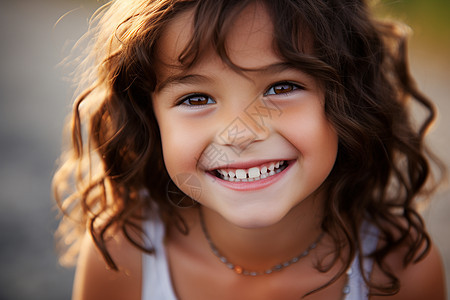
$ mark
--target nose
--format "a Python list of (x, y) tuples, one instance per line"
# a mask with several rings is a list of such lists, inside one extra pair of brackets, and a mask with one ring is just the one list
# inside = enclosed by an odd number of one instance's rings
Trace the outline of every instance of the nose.
[(227, 118), (227, 122), (224, 126), (218, 133), (218, 142), (223, 145), (230, 146), (238, 154), (257, 142), (267, 139), (271, 132), (272, 124), (273, 120), (281, 115), (281, 111), (274, 104), (262, 98), (252, 102), (246, 107), (240, 111), (233, 113), (234, 118)]

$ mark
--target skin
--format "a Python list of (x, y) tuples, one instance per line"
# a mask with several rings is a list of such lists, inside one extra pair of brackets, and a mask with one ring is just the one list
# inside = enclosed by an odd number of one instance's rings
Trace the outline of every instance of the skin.
[[(230, 69), (211, 51), (207, 52), (200, 62), (187, 72), (190, 77), (178, 78), (179, 69), (169, 66), (177, 64), (177, 58), (189, 38), (192, 15), (189, 11), (176, 17), (166, 28), (157, 48), (161, 63), (157, 67), (159, 86), (152, 96), (155, 113), (161, 132), (165, 165), (172, 179), (181, 174), (194, 175), (201, 187), (201, 193), (193, 193), (187, 186), (179, 185), (181, 189), (201, 204), (208, 230), (218, 248), (232, 261), (254, 271), (264, 269), (296, 255), (308, 247), (319, 235), (323, 204), (322, 185), (332, 168), (336, 157), (338, 136), (325, 116), (323, 92), (319, 82), (297, 69), (272, 69), (268, 72), (253, 71), (240, 74)], [(201, 230), (196, 209), (180, 210), (190, 229), (190, 235), (183, 235), (174, 228), (168, 228), (166, 244), (173, 286), (180, 299), (295, 299), (328, 282), (342, 266), (341, 260), (327, 273), (320, 273), (314, 267), (314, 263), (330, 251), (333, 242), (326, 236), (308, 256), (281, 272), (266, 276), (253, 277), (239, 276), (229, 270), (212, 254)], [(106, 269), (88, 234), (84, 239), (75, 278), (73, 299), (140, 299), (141, 279), (141, 254), (118, 233), (108, 244), (113, 257), (121, 268), (119, 273)], [(237, 65), (248, 68), (263, 68), (282, 62), (272, 48), (272, 24), (263, 6), (251, 5), (244, 10), (236, 21), (227, 41), (230, 58)], [(405, 268), (398, 263), (404, 255), (405, 249), (399, 249), (389, 255), (387, 262), (403, 284), (400, 293), (387, 299), (444, 299), (442, 263), (436, 249), (432, 247), (430, 253), (420, 262)], [(208, 172), (219, 165), (225, 168), (228, 163), (257, 164), (261, 161), (289, 160), (290, 167), (278, 175), (279, 180), (261, 189), (238, 191), (228, 188)], [(267, 100), (275, 104), (281, 113), (265, 120), (264, 124), (258, 124), (244, 111)], [(342, 276), (335, 283), (305, 299), (340, 299), (346, 278)], [(222, 133), (237, 119), (248, 128), (243, 133), (251, 142), (242, 144)], [(210, 149), (217, 149), (228, 158), (227, 163), (207, 158)], [(282, 85), (293, 90), (289, 93), (273, 94), (274, 88), (280, 90)], [(380, 271), (375, 267), (372, 276), (374, 280), (383, 281)], [(194, 93), (198, 98), (185, 98)], [(198, 100), (205, 101), (199, 106)]]

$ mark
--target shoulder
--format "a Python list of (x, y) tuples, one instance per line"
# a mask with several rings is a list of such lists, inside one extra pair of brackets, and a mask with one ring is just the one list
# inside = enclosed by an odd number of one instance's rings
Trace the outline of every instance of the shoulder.
[[(405, 267), (403, 265), (403, 259), (405, 255), (406, 249), (399, 248), (391, 253), (386, 257), (386, 265), (400, 281), (400, 291), (395, 295), (388, 297), (374, 296), (369, 299), (374, 300), (390, 299), (395, 300), (416, 300), (429, 299), (442, 300), (446, 299), (445, 283), (443, 266), (440, 254), (436, 246), (430, 243), (430, 249), (424, 258), (417, 262), (409, 264)], [(383, 282), (383, 276), (378, 266), (374, 265), (371, 280), (376, 283)]]
[(100, 252), (96, 247), (90, 234), (86, 233), (83, 239), (77, 264), (72, 296), (72, 300), (107, 299), (123, 299), (138, 300), (141, 296), (141, 251), (132, 245), (125, 237), (122, 232), (116, 234), (108, 240), (107, 245), (112, 257), (120, 270), (116, 271), (109, 268)]

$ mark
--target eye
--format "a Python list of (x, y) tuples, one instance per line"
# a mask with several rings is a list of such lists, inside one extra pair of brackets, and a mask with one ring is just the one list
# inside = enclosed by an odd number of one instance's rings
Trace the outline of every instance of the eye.
[(273, 85), (265, 92), (264, 96), (271, 95), (278, 95), (283, 94), (285, 95), (290, 93), (295, 90), (304, 89), (304, 88), (299, 85), (289, 82), (281, 82)]
[(200, 106), (213, 104), (217, 103), (210, 97), (205, 95), (197, 94), (193, 94), (185, 97), (180, 100), (177, 104), (177, 105), (196, 106)]

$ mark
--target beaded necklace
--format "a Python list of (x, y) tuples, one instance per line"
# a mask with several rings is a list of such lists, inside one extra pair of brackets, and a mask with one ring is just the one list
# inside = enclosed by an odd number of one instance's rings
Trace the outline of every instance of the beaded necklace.
[(285, 268), (297, 262), (302, 258), (308, 255), (311, 250), (315, 248), (320, 241), (324, 235), (323, 231), (318, 237), (308, 248), (298, 255), (288, 260), (275, 265), (263, 271), (248, 270), (241, 266), (235, 264), (231, 262), (224, 256), (221, 253), (211, 239), (206, 227), (202, 211), (199, 209), (201, 227), (207, 241), (214, 255), (219, 258), (220, 261), (226, 265), (229, 269), (233, 270), (236, 274), (250, 276), (268, 275), (269, 274), (280, 271)]
[[(254, 276), (267, 275), (280, 271), (285, 268), (297, 262), (302, 258), (308, 255), (311, 250), (314, 249), (321, 240), (324, 235), (323, 231), (314, 242), (304, 251), (298, 255), (284, 262), (275, 265), (269, 268), (264, 271), (253, 271), (245, 269), (241, 266), (229, 262), (227, 258), (223, 256), (212, 241), (208, 231), (207, 230), (202, 211), (203, 210), (199, 209), (200, 221), (202, 230), (207, 241), (214, 255), (223, 263), (230, 269), (234, 271), (237, 275)], [(342, 300), (345, 300), (350, 291), (349, 279), (352, 274), (352, 269), (350, 266), (345, 273), (346, 277), (344, 288), (342, 290)]]

